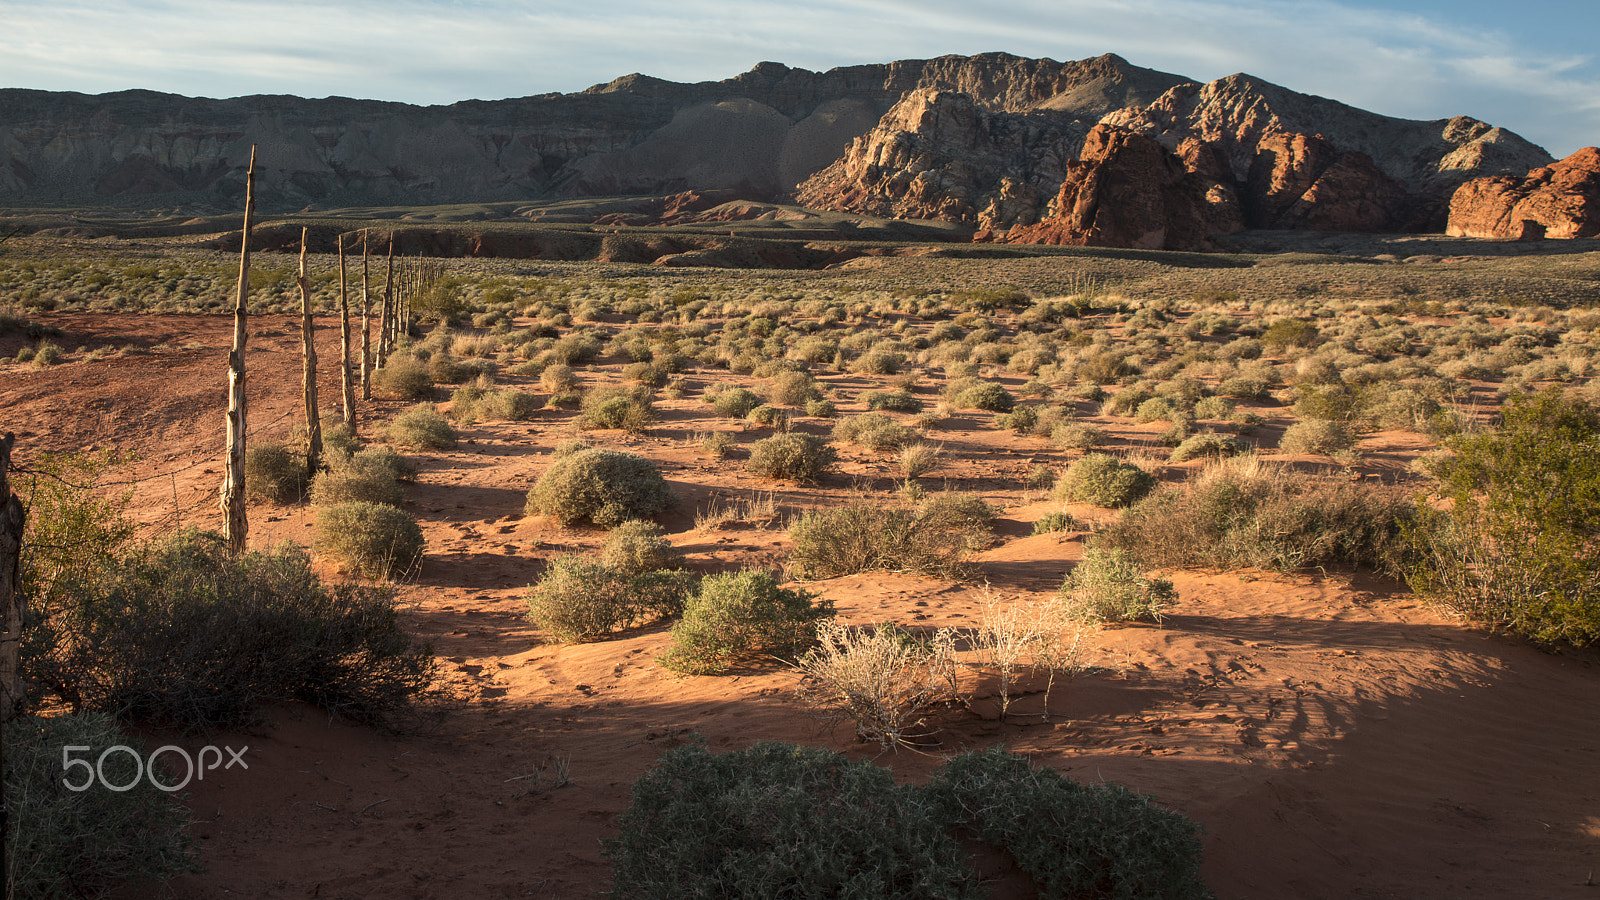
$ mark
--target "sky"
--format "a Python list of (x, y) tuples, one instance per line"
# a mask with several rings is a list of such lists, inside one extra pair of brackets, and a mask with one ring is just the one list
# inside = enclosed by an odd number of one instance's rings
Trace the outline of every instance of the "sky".
[(1133, 64), (1206, 81), (1239, 72), (1388, 115), (1427, 120), (1465, 114), (1515, 131), (1560, 158), (1600, 140), (1600, 2), (1590, 0), (1221, 0), (1023, 0), (985, 3), (921, 0), (335, 0), (0, 0), (0, 86), (101, 93), (135, 88), (206, 97), (276, 94), (339, 96), (430, 104), (575, 91), (635, 72), (676, 81), (721, 80), (768, 60), (806, 69), (995, 51), (1067, 61), (1114, 52)]

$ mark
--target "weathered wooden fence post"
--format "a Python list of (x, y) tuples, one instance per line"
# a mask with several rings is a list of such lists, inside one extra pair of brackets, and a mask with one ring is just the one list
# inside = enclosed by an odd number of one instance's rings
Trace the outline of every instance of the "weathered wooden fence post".
[(341, 393), (343, 421), (353, 434), (356, 428), (355, 417), (355, 406), (351, 351), (351, 331), (344, 240), (345, 235), (341, 233), (338, 237), (338, 256), (340, 287), (341, 333)]
[(25, 515), (20, 499), (12, 493), (8, 478), (11, 454), (14, 446), (14, 435), (8, 432), (0, 440), (0, 609), (4, 622), (4, 633), (0, 635), (0, 721), (7, 721), (19, 713), (24, 704), (25, 690), (20, 670), (19, 647), (24, 618), (24, 600), (20, 591), (20, 561)]
[(221, 489), (221, 504), (224, 515), (224, 535), (231, 553), (238, 554), (246, 550), (248, 527), (246, 504), (245, 464), (246, 450), (246, 374), (244, 356), (247, 339), (247, 307), (249, 288), (250, 243), (253, 223), (255, 167), (255, 149), (253, 145), (248, 170), (240, 269), (235, 308), (233, 346), (229, 356), (229, 400), (228, 405), (225, 473)]
[(306, 461), (308, 478), (315, 476), (321, 465), (322, 443), (316, 380), (317, 361), (311, 293), (307, 269), (308, 227), (303, 226), (297, 283), (300, 291), (302, 303), (303, 385), (303, 395), (307, 427), (307, 450)]
[(362, 230), (362, 264), (363, 268), (361, 302), (362, 328), (361, 369), (362, 397), (363, 401), (371, 401), (371, 382), (372, 361), (370, 304), (369, 237), (367, 229)]

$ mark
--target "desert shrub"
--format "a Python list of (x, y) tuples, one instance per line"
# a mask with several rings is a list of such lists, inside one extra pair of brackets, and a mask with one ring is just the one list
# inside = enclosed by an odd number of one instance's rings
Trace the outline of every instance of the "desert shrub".
[(282, 504), (298, 502), (306, 493), (308, 476), (305, 457), (296, 455), (282, 444), (263, 442), (247, 447), (245, 462), (246, 495), (252, 500), (259, 500)]
[(877, 451), (898, 450), (921, 439), (921, 434), (914, 429), (902, 425), (879, 413), (867, 413), (840, 420), (833, 428), (832, 436), (835, 440), (858, 445)]
[(411, 515), (391, 504), (365, 501), (347, 501), (319, 508), (314, 532), (313, 549), (316, 553), (339, 561), (351, 569), (377, 579), (392, 579), (413, 572), (421, 565), (425, 544), (419, 525)]
[(1233, 414), (1235, 406), (1222, 397), (1218, 396), (1213, 396), (1200, 399), (1194, 406), (1193, 413), (1196, 418), (1203, 419), (1227, 419)]
[(655, 419), (650, 389), (642, 384), (632, 387), (615, 386), (595, 389), (584, 396), (580, 414), (575, 422), (579, 429), (619, 429), (637, 434), (643, 433)]
[(732, 434), (725, 432), (710, 432), (701, 437), (700, 446), (703, 451), (716, 458), (725, 458), (733, 448), (737, 445), (737, 441)]
[(1267, 348), (1300, 347), (1309, 347), (1316, 343), (1319, 333), (1315, 324), (1306, 320), (1285, 318), (1273, 323), (1261, 336), (1261, 341)]
[(790, 480), (804, 483), (815, 482), (829, 471), (837, 457), (836, 451), (827, 441), (812, 435), (793, 432), (768, 437), (753, 444), (745, 468), (759, 477)]
[[(379, 445), (361, 449), (348, 458), (349, 464), (360, 468), (372, 468), (386, 470), (395, 481), (411, 482), (416, 479), (418, 472), (416, 466), (404, 457), (388, 446)], [(330, 462), (335, 465), (342, 464), (342, 457), (330, 457)]]
[(1003, 413), (1009, 412), (1015, 407), (1015, 397), (999, 383), (972, 379), (962, 379), (946, 389), (946, 397), (952, 406), (963, 409), (978, 409)]
[(35, 672), (75, 706), (144, 722), (194, 728), (233, 726), (247, 721), (257, 703), (269, 700), (301, 700), (365, 721), (382, 721), (403, 710), (431, 685), (436, 666), (430, 648), (416, 643), (402, 627), (391, 591), (348, 585), (325, 586), (316, 578), (305, 552), (289, 544), (273, 551), (230, 555), (221, 536), (188, 529), (167, 540), (130, 551), (120, 558), (115, 574), (87, 592), (53, 624), (59, 637), (47, 658), (35, 660)]
[(433, 383), (458, 385), (469, 381), (476, 377), (474, 361), (462, 360), (444, 352), (432, 353), (427, 362), (428, 376)]
[(517, 389), (505, 388), (494, 390), (471, 389), (470, 385), (456, 390), (452, 398), (458, 420), (468, 422), (478, 418), (490, 420), (519, 421), (530, 419), (539, 407), (539, 403), (533, 395)]
[(729, 418), (742, 418), (762, 403), (760, 396), (744, 388), (736, 387), (726, 389), (718, 393), (711, 399), (712, 407), (718, 415)]
[(311, 497), (314, 506), (327, 506), (348, 502), (364, 502), (386, 504), (399, 507), (403, 500), (403, 493), (396, 481), (394, 470), (383, 460), (375, 456), (340, 456), (330, 458), (331, 466), (326, 470), (318, 473), (312, 484)]
[(767, 657), (794, 658), (814, 644), (817, 622), (834, 615), (832, 603), (805, 591), (782, 588), (772, 574), (749, 570), (708, 576), (702, 580), (697, 593), (686, 603), (681, 620), (672, 627), (672, 647), (657, 660), (663, 667), (685, 674), (715, 674), (727, 671), (739, 663)]
[(1356, 443), (1356, 437), (1343, 423), (1322, 419), (1307, 419), (1288, 426), (1279, 442), (1279, 449), (1284, 452), (1298, 454), (1318, 454), (1331, 456), (1349, 451)]
[(637, 382), (653, 388), (663, 387), (667, 382), (669, 373), (662, 369), (652, 364), (644, 362), (637, 362), (623, 366), (622, 377), (627, 380)]
[(877, 375), (893, 375), (898, 373), (906, 360), (905, 354), (882, 348), (876, 348), (860, 356), (850, 364), (850, 371), (855, 373)]
[(383, 435), (386, 442), (406, 449), (431, 450), (451, 449), (457, 445), (457, 435), (455, 430), (429, 403), (421, 403), (397, 415), (384, 430)]
[(605, 528), (612, 528), (629, 519), (647, 518), (671, 507), (675, 502), (670, 489), (653, 463), (643, 457), (619, 451), (589, 447), (560, 457), (538, 480), (528, 494), (527, 513), (553, 516), (565, 525), (584, 520)]
[(869, 391), (862, 395), (861, 399), (866, 405), (869, 410), (885, 410), (907, 412), (916, 412), (922, 410), (923, 402), (903, 389), (895, 391)]
[(1366, 486), (1341, 478), (1297, 474), (1248, 454), (1208, 465), (1183, 489), (1167, 488), (1134, 505), (1095, 539), (1094, 547), (1128, 550), (1149, 564), (1161, 567), (1259, 568), (1286, 571), (1312, 566), (1345, 565), (1390, 566), (1394, 555), (1401, 521), (1410, 516), (1406, 500), (1393, 489)]
[(1078, 530), (1079, 524), (1075, 518), (1063, 511), (1057, 511), (1045, 515), (1035, 522), (1032, 532), (1034, 536), (1051, 533)]
[(1198, 458), (1220, 458), (1233, 456), (1246, 451), (1249, 447), (1243, 441), (1231, 436), (1207, 432), (1193, 435), (1183, 440), (1172, 452), (1169, 457), (1170, 463), (1179, 463)]
[(1054, 493), (1059, 499), (1108, 508), (1123, 507), (1135, 502), (1149, 493), (1156, 483), (1154, 476), (1135, 465), (1102, 453), (1091, 453), (1072, 463), (1057, 482)]
[(676, 567), (683, 560), (683, 554), (664, 537), (664, 529), (658, 524), (641, 520), (629, 520), (620, 525), (609, 534), (600, 554), (600, 562), (629, 576), (645, 572)]
[[(83, 773), (64, 770), (63, 746), (89, 748), (77, 758), (93, 763), (110, 746), (130, 747), (140, 760), (148, 757), (142, 743), (121, 731), (110, 714), (91, 712), (47, 717), (22, 716), (4, 723), (5, 868), (3, 874), (6, 897), (51, 900), (99, 896), (129, 882), (149, 882), (195, 870), (193, 846), (184, 831), (187, 816), (181, 803), (143, 778), (129, 790), (68, 790), (62, 781), (83, 782)], [(122, 786), (135, 781), (135, 756), (119, 752), (106, 755), (101, 773), (107, 784)], [(177, 784), (179, 777), (158, 772), (163, 784)]]
[(1053, 444), (1063, 449), (1089, 450), (1105, 443), (1109, 435), (1097, 426), (1086, 423), (1064, 423), (1052, 429), (1050, 437)]
[(428, 364), (408, 353), (390, 355), (385, 366), (370, 372), (372, 392), (375, 397), (392, 400), (427, 400), (432, 398), (434, 381), (429, 372)]
[(1170, 580), (1145, 578), (1143, 565), (1128, 550), (1091, 548), (1085, 551), (1082, 559), (1068, 575), (1059, 593), (1059, 601), (1070, 619), (1090, 623), (1117, 623), (1133, 621), (1160, 622), (1163, 611), (1172, 605), (1177, 596)]
[(612, 860), (615, 896), (624, 900), (676, 897), (712, 897), (741, 900), (842, 898), (846, 900), (969, 898), (980, 896), (975, 878), (964, 869), (962, 848), (910, 786), (896, 785), (889, 771), (827, 749), (760, 742), (749, 748), (715, 756), (696, 744), (671, 749), (633, 785), (631, 803), (618, 819), (619, 837), (604, 842), (604, 854)]
[(64, 354), (63, 348), (53, 342), (43, 341), (35, 349), (31, 361), (35, 367), (47, 367), (58, 363)]
[(746, 422), (752, 425), (772, 427), (777, 431), (786, 432), (789, 426), (788, 414), (784, 410), (764, 404), (753, 408), (746, 417)]
[(923, 737), (923, 721), (934, 706), (956, 700), (957, 692), (954, 633), (943, 628), (926, 640), (919, 640), (891, 623), (868, 629), (846, 625), (834, 619), (822, 623), (817, 630), (818, 644), (796, 662), (803, 679), (797, 690), (798, 699), (831, 720), (853, 721), (858, 739), (877, 742), (886, 749)]
[(996, 417), (995, 423), (998, 428), (1007, 429), (1024, 434), (1030, 433), (1038, 426), (1040, 419), (1038, 407), (1034, 406), (1017, 406), (1009, 413), (1002, 414)]
[(797, 371), (787, 371), (778, 373), (767, 387), (767, 399), (773, 404), (787, 406), (802, 406), (822, 399), (814, 379), (809, 373)]
[(821, 418), (833, 418), (837, 416), (836, 406), (832, 401), (825, 399), (809, 400), (805, 405), (806, 416)]
[(1139, 368), (1130, 358), (1130, 354), (1125, 351), (1115, 350), (1103, 350), (1082, 358), (1078, 372), (1081, 378), (1093, 384), (1099, 385), (1114, 384), (1122, 379), (1138, 374)]
[(560, 363), (554, 363), (545, 367), (539, 374), (541, 388), (551, 394), (573, 393), (577, 386), (577, 381), (574, 371), (570, 366)]
[(1131, 416), (1135, 414), (1138, 407), (1155, 395), (1142, 386), (1132, 386), (1111, 395), (1102, 402), (1099, 412), (1103, 416)]
[(1565, 643), (1582, 646), (1600, 641), (1600, 413), (1581, 399), (1563, 397), (1558, 388), (1507, 401), (1497, 430), (1451, 437), (1445, 444), (1455, 454), (1436, 461), (1432, 467), (1450, 507), (1442, 510), (1420, 498), (1407, 536), (1411, 551), (1406, 577), (1414, 589), (1473, 619), (1546, 644)]
[(1219, 396), (1240, 399), (1257, 400), (1264, 399), (1268, 396), (1270, 386), (1266, 380), (1255, 376), (1239, 375), (1224, 380), (1218, 387), (1216, 392)]
[(558, 640), (568, 642), (591, 640), (681, 612), (692, 587), (690, 576), (682, 571), (628, 571), (610, 564), (579, 555), (564, 555), (551, 560), (536, 584), (530, 586), (528, 594), (529, 619)]
[(1208, 900), (1212, 895), (1200, 878), (1201, 826), (1182, 815), (1157, 807), (1152, 799), (1111, 781), (1082, 785), (1047, 767), (1036, 768), (1026, 759), (996, 747), (962, 754), (947, 763), (924, 790), (949, 826), (972, 828), (982, 841), (1006, 850), (1037, 887), (1041, 898), (1161, 898), (1165, 900)]
[(939, 500), (916, 511), (864, 501), (808, 512), (789, 529), (794, 547), (789, 561), (804, 578), (827, 578), (870, 571), (897, 571), (947, 578), (963, 578), (969, 573), (968, 558), (993, 538), (982, 512), (961, 501)]

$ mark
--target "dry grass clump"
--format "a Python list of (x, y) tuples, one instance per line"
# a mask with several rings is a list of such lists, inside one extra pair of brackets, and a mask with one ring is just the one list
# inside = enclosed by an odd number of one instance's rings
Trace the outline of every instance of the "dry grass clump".
[(820, 579), (869, 571), (897, 571), (959, 580), (969, 574), (968, 557), (992, 540), (993, 511), (976, 498), (939, 494), (915, 510), (881, 505), (868, 500), (807, 513), (789, 529), (795, 545), (789, 561), (804, 578)]
[(835, 449), (827, 442), (813, 435), (793, 432), (775, 435), (761, 440), (752, 445), (745, 468), (761, 478), (789, 480), (804, 483), (816, 482), (830, 470), (837, 457)]
[(898, 463), (902, 476), (907, 479), (914, 479), (930, 473), (936, 469), (942, 460), (942, 454), (939, 448), (928, 444), (916, 443), (903, 448)]
[(867, 413), (840, 420), (833, 428), (832, 436), (835, 440), (860, 446), (877, 451), (899, 450), (921, 439), (921, 434), (916, 430), (900, 424), (880, 413)]
[(1170, 463), (1180, 463), (1199, 458), (1224, 458), (1234, 456), (1247, 451), (1248, 445), (1233, 436), (1207, 432), (1190, 436), (1181, 442), (1172, 452), (1169, 457)]
[(1317, 454), (1329, 456), (1339, 456), (1353, 449), (1357, 436), (1343, 423), (1322, 419), (1306, 419), (1288, 426), (1279, 442), (1279, 448), (1282, 452), (1297, 454)]
[(381, 399), (396, 400), (429, 400), (433, 395), (434, 379), (430, 373), (428, 364), (410, 353), (396, 353), (388, 358), (385, 366), (370, 373), (373, 396)]
[(831, 618), (817, 626), (817, 645), (795, 663), (803, 679), (796, 692), (799, 700), (834, 721), (853, 721), (858, 740), (876, 742), (886, 749), (915, 741), (928, 735), (923, 726), (929, 712), (937, 706), (954, 702), (959, 695), (953, 630), (941, 629), (923, 640), (890, 623), (868, 628), (850, 626)]
[(1258, 568), (1285, 571), (1327, 565), (1390, 566), (1402, 522), (1412, 514), (1405, 497), (1393, 489), (1363, 485), (1344, 478), (1296, 473), (1249, 454), (1209, 465), (1182, 488), (1166, 488), (1136, 504), (1094, 541), (1098, 548), (1127, 550), (1150, 565), (1167, 568), (1182, 567)]
[(1059, 499), (1107, 508), (1119, 508), (1134, 503), (1151, 491), (1156, 483), (1154, 476), (1132, 463), (1122, 461), (1103, 453), (1091, 453), (1072, 463), (1058, 480), (1055, 487), (1055, 496)]
[(602, 528), (613, 528), (630, 519), (648, 518), (673, 506), (676, 499), (654, 464), (645, 458), (619, 451), (586, 447), (559, 457), (528, 492), (527, 513), (553, 516), (565, 526), (585, 519)]

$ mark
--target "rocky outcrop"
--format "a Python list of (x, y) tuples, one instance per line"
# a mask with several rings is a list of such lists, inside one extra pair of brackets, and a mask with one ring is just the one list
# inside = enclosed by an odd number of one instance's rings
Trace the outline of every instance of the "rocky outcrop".
[(1600, 236), (1600, 148), (1587, 147), (1558, 162), (1533, 169), (1522, 177), (1505, 176), (1474, 179), (1461, 186), (1451, 198), (1447, 231), (1449, 235), (1511, 240), (1534, 240), (1542, 238), (1590, 238)]
[(1166, 151), (1157, 142), (1135, 131), (1099, 124), (1088, 134), (1080, 159), (1070, 162), (1064, 179), (1046, 217), (1036, 225), (1016, 225), (1004, 232), (979, 231), (975, 241), (1176, 250), (1209, 249), (1211, 235), (1238, 231), (1244, 226), (1231, 186), (1215, 158), (1198, 142), (1186, 147), (1184, 156)]

